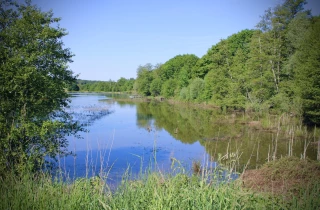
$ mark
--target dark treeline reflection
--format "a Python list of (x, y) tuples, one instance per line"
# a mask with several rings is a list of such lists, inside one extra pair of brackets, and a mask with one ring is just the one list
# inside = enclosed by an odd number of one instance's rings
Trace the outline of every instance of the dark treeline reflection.
[(313, 137), (311, 132), (299, 130), (293, 130), (297, 127), (296, 120), (291, 120), (285, 121), (284, 117), (269, 115), (254, 121), (255, 117), (242, 112), (236, 112), (228, 114), (222, 114), (220, 110), (215, 110), (201, 109), (184, 105), (172, 105), (167, 103), (147, 102), (136, 103), (137, 113), (137, 124), (139, 127), (154, 131), (164, 129), (172, 135), (175, 139), (187, 144), (192, 144), (198, 141), (204, 146), (208, 154), (215, 160), (219, 159), (223, 162), (230, 163), (235, 162), (243, 166), (247, 164), (249, 168), (253, 168), (275, 157), (277, 158), (291, 154), (299, 157), (304, 155), (304, 151), (305, 145), (308, 145), (305, 155), (312, 159), (316, 159), (317, 154), (315, 147), (312, 146)]

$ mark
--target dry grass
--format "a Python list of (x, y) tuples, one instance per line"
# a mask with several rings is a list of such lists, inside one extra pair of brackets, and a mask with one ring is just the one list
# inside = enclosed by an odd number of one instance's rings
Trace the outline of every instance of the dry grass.
[(245, 187), (253, 190), (259, 192), (263, 192), (286, 196), (295, 195), (297, 196), (299, 192), (303, 189), (307, 190), (312, 185), (320, 183), (320, 166), (319, 162), (308, 160), (301, 160), (296, 157), (285, 157), (278, 160), (267, 163), (260, 169), (246, 171), (242, 174), (241, 179)]

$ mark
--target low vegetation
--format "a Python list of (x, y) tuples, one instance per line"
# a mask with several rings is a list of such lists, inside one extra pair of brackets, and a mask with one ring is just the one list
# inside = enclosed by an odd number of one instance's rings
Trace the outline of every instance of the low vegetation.
[(252, 171), (246, 171), (241, 178), (236, 180), (222, 181), (221, 176), (215, 176), (219, 173), (218, 169), (208, 172), (195, 165), (195, 175), (189, 176), (182, 172), (173, 175), (157, 172), (142, 174), (136, 179), (130, 179), (126, 175), (118, 188), (112, 192), (105, 181), (98, 177), (88, 178), (81, 178), (71, 182), (60, 182), (45, 174), (40, 173), (36, 174), (27, 173), (22, 176), (17, 176), (10, 173), (0, 178), (0, 194), (1, 200), (0, 209), (126, 209), (319, 209), (320, 203), (318, 196), (320, 192), (320, 164), (313, 161), (289, 157), (267, 163), (260, 169)]

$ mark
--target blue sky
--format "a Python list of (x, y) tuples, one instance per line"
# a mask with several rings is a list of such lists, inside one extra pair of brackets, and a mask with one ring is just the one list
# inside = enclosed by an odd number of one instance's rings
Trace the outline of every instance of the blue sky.
[[(70, 64), (70, 68), (82, 79), (106, 81), (110, 79), (117, 80), (121, 77), (130, 78), (136, 78), (136, 71), (139, 65), (163, 63), (179, 54), (194, 54), (200, 57), (204, 55), (210, 47), (225, 38), (244, 29), (253, 29), (259, 21), (265, 10), (282, 2), (281, 0), (185, 0), (103, 0), (56, 0), (52, 1), (46, 0), (34, 0), (33, 4), (38, 5), (44, 12), (52, 9), (55, 17), (61, 17), (60, 26), (68, 31), (69, 35), (63, 38), (65, 47), (70, 48), (75, 55), (74, 62)], [(308, 4), (304, 8), (311, 9), (313, 15), (320, 15), (320, 0), (308, 0)]]

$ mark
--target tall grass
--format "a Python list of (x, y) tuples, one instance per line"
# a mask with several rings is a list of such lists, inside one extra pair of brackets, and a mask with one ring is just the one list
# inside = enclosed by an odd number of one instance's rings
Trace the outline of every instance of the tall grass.
[[(35, 175), (27, 173), (22, 176), (18, 176), (10, 173), (0, 179), (0, 196), (1, 200), (0, 205), (0, 209), (113, 209), (319, 209), (320, 203), (318, 196), (320, 192), (320, 184), (311, 185), (307, 190), (298, 189), (296, 194), (289, 199), (277, 195), (257, 193), (243, 187), (241, 181), (222, 181), (215, 175), (210, 176), (210, 170), (206, 170), (207, 176), (197, 175), (189, 176), (181, 172), (176, 174), (164, 174), (160, 172), (146, 172), (142, 174), (135, 180), (130, 179), (130, 174), (125, 174), (122, 182), (116, 191), (111, 191), (105, 182), (98, 177), (77, 179), (69, 183), (53, 180), (51, 176), (42, 173)], [(217, 173), (214, 169), (211, 173)]]
[(89, 179), (78, 180), (71, 184), (60, 182), (45, 174), (32, 175), (32, 174), (27, 173), (22, 176), (17, 176), (13, 174), (7, 174), (7, 176), (1, 178), (0, 196), (1, 196), (0, 208), (3, 209), (95, 209), (95, 207), (100, 207), (99, 199), (101, 199), (106, 196), (95, 190)]

